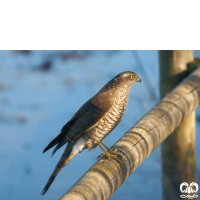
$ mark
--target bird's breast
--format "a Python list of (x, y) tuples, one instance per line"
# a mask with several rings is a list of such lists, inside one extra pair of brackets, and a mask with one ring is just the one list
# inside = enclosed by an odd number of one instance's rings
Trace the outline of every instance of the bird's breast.
[(121, 120), (125, 112), (127, 106), (128, 100), (128, 95), (124, 95), (123, 97), (122, 95), (117, 97), (114, 104), (111, 108), (110, 108), (106, 114), (88, 131), (84, 134), (84, 136), (87, 142), (87, 148), (95, 148), (97, 145), (99, 143), (116, 127)]

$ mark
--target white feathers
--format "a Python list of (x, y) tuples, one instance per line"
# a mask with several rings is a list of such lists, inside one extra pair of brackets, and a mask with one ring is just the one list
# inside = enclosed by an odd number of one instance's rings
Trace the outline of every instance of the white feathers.
[(65, 166), (79, 153), (85, 148), (86, 144), (86, 140), (82, 137), (81, 137), (76, 141), (75, 145), (74, 145), (72, 150), (69, 156), (65, 162), (64, 166)]
[(84, 148), (86, 144), (86, 140), (82, 137), (81, 137), (76, 141), (75, 145), (74, 145), (71, 153), (70, 156), (75, 154), (76, 155), (81, 152)]

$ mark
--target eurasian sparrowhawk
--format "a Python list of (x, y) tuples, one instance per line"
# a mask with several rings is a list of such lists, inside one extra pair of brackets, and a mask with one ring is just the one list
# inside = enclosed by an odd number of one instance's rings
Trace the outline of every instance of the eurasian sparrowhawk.
[[(84, 104), (75, 114), (63, 127), (59, 135), (49, 143), (49, 145), (44, 149), (43, 153), (45, 152), (54, 146), (57, 145), (52, 154), (52, 155), (60, 148), (67, 143), (66, 148), (58, 163), (45, 186), (41, 194), (44, 195), (47, 191), (62, 167), (66, 166), (74, 157), (84, 149), (90, 149), (94, 148), (98, 145), (104, 152), (101, 157), (105, 156), (109, 158), (118, 158), (116, 151), (113, 151), (106, 146), (102, 141), (118, 124), (121, 120), (125, 112), (128, 102), (129, 92), (133, 84), (137, 82), (141, 82), (140, 77), (136, 73), (129, 71), (120, 73), (111, 80), (95, 95)], [(108, 151), (105, 150), (101, 145), (102, 144)]]

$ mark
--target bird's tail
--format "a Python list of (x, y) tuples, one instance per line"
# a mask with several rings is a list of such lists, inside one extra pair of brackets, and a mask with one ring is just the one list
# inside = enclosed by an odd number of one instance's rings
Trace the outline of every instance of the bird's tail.
[(51, 185), (55, 178), (62, 168), (68, 164), (72, 159), (75, 155), (70, 155), (70, 154), (72, 150), (72, 148), (71, 143), (69, 143), (66, 148), (64, 152), (56, 166), (53, 172), (50, 177), (41, 193), (41, 195), (44, 195), (47, 191)]
[[(69, 141), (64, 137), (62, 133), (60, 133), (57, 137), (52, 140), (44, 150), (43, 153), (44, 153), (51, 148), (56, 145), (57, 145), (56, 149), (53, 154), (55, 153), (55, 151), (59, 149), (61, 147), (66, 143)], [(58, 147), (59, 145), (59, 148)]]

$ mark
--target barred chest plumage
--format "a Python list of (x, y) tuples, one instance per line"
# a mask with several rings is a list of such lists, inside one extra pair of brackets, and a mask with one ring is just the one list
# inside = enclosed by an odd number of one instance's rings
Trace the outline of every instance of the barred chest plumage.
[(88, 131), (84, 134), (84, 138), (88, 141), (87, 142), (86, 148), (91, 149), (91, 148), (95, 148), (97, 145), (99, 143), (116, 127), (121, 120), (125, 112), (128, 102), (129, 92), (123, 92), (119, 94), (118, 95), (115, 100), (115, 104), (111, 107), (104, 117), (98, 121), (99, 122)]

